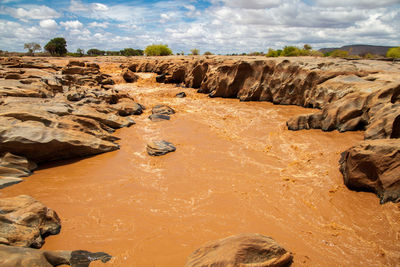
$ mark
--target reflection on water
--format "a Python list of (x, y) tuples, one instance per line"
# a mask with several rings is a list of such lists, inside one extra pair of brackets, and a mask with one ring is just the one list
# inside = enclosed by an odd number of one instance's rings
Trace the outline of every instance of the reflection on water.
[[(111, 266), (183, 266), (187, 256), (205, 242), (240, 233), (257, 232), (272, 237), (294, 254), (294, 266), (394, 266), (400, 262), (400, 213), (399, 206), (392, 203), (381, 205), (374, 194), (349, 191), (344, 187), (338, 167), (339, 153), (362, 140), (362, 132), (341, 133), (333, 132), (326, 133), (316, 130), (294, 132), (286, 130), (285, 121), (292, 116), (314, 111), (294, 106), (281, 106), (260, 102), (241, 102), (231, 99), (211, 99), (190, 89), (178, 88), (172, 85), (155, 85), (152, 80), (142, 80), (136, 85), (118, 84), (119, 90), (129, 90), (137, 101), (148, 107), (144, 114), (134, 118), (137, 124), (129, 128), (118, 130), (116, 135), (121, 138), (121, 150), (60, 165), (49, 165), (37, 171), (24, 182), (0, 191), (3, 197), (24, 194), (33, 196), (58, 212), (62, 220), (61, 234), (46, 238), (45, 249), (81, 249), (106, 252), (114, 256)], [(178, 151), (161, 157), (151, 157), (146, 154), (146, 141), (161, 138), (174, 143)], [(147, 119), (153, 105), (166, 103), (176, 110), (170, 121), (152, 122)], [(185, 90), (188, 98), (175, 98), (175, 94)], [(102, 266), (99, 262), (92, 266)]]

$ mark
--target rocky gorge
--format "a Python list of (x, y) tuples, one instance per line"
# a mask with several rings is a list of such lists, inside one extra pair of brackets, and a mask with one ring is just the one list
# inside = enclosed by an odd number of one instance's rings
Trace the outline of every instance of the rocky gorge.
[[(189, 177), (197, 177), (199, 181), (207, 174), (226, 177), (213, 168), (213, 163), (226, 170), (228, 175), (241, 172), (234, 169), (244, 165), (249, 180), (261, 175), (248, 169), (253, 163), (271, 177), (280, 177), (275, 183), (283, 188), (276, 193), (264, 188), (270, 199), (282, 198), (291, 185), (302, 191), (306, 181), (301, 178), (317, 174), (302, 174), (297, 165), (309, 168), (309, 164), (319, 164), (323, 153), (340, 162), (342, 181), (349, 189), (375, 192), (383, 203), (389, 201), (398, 202), (400, 195), (399, 130), (400, 124), (400, 67), (398, 63), (374, 61), (354, 61), (310, 58), (284, 59), (205, 57), (151, 58), (120, 58), (100, 59), (87, 58), (77, 61), (69, 61), (38, 59), (1, 59), (0, 88), (0, 164), (1, 188), (21, 182), (23, 177), (28, 176), (39, 166), (39, 173), (56, 171), (58, 167), (40, 168), (54, 161), (86, 157), (105, 152), (114, 152), (85, 160), (94, 163), (99, 159), (106, 159), (131, 142), (135, 161), (126, 164), (136, 164), (145, 171), (134, 168), (136, 175), (147, 177), (147, 172), (159, 178), (151, 186), (163, 193), (161, 199), (169, 198), (168, 189), (161, 189), (164, 177), (170, 177), (172, 184), (184, 188), (181, 182), (173, 181), (174, 168)], [(295, 105), (307, 108), (288, 112), (295, 116), (286, 117), (286, 126), (292, 133), (285, 132), (281, 135), (300, 134), (299, 130), (321, 129), (325, 131), (364, 131), (364, 141), (343, 141), (343, 145), (353, 143), (335, 153), (343, 152), (340, 158), (334, 153), (315, 147), (306, 156), (296, 155), (296, 160), (287, 163), (276, 154), (274, 145), (284, 146), (271, 138), (274, 132), (269, 132), (271, 146), (252, 134), (264, 126), (256, 121), (269, 114), (273, 108), (259, 107), (259, 101), (283, 105)], [(310, 263), (310, 257), (320, 265), (325, 265), (317, 257), (302, 255), (301, 249), (294, 247), (299, 259), (282, 248), (276, 248), (274, 241), (269, 245), (261, 246), (269, 237), (248, 235), (233, 237), (217, 241), (222, 250), (199, 249), (187, 262), (187, 266), (206, 266), (213, 264), (241, 266), (239, 262), (253, 262), (254, 266), (288, 266), (294, 259), (294, 265)], [(48, 234), (43, 230), (38, 231), (44, 236), (35, 234), (34, 241), (24, 240), (18, 241), (8, 230), (0, 237), (17, 243), (0, 242), (7, 245), (27, 247), (40, 247)], [(233, 98), (246, 102), (246, 113), (260, 114), (244, 122), (237, 114), (246, 117), (239, 106), (227, 108), (219, 98)], [(278, 222), (283, 218), (292, 221), (280, 212), (270, 210), (272, 231), (288, 247), (290, 242), (284, 238)], [(201, 149), (192, 147), (190, 151), (198, 154), (198, 159), (189, 155), (189, 148), (201, 140), (211, 142), (218, 136), (230, 141), (230, 146), (222, 140), (208, 147), (203, 143), (204, 149), (211, 154), (210, 162)], [(257, 204), (250, 200), (258, 196), (268, 202), (258, 191), (266, 181), (257, 180), (242, 196), (242, 201)], [(383, 240), (376, 246), (385, 253), (383, 264), (389, 266), (398, 259), (395, 246), (388, 248)], [(150, 154), (163, 155), (165, 151), (185, 155), (176, 163), (171, 161), (174, 156), (166, 155), (164, 159), (148, 159), (140, 155), (141, 147)], [(198, 185), (197, 190), (204, 195), (195, 200), (201, 205), (192, 210), (200, 209), (213, 190), (220, 187)], [(21, 184), (3, 189), (6, 195), (25, 190), (24, 184), (35, 183), (34, 175)], [(381, 208), (389, 219), (399, 215), (398, 203)], [(329, 235), (340, 236), (339, 232), (349, 229), (332, 222), (326, 226), (332, 231)], [(295, 142), (285, 151), (278, 149), (282, 155), (289, 152), (291, 158), (304, 144)], [(220, 150), (231, 153), (226, 163), (211, 155)], [(325, 205), (297, 198), (312, 210), (317, 210)], [(35, 259), (52, 258), (45, 249), (33, 252)], [(63, 254), (61, 262), (73, 262), (74, 249)], [(141, 124), (130, 127), (139, 134), (124, 135), (124, 129), (134, 124), (136, 120)], [(388, 219), (390, 233), (398, 236), (398, 226)], [(120, 231), (114, 222), (126, 223), (125, 215), (119, 214), (111, 225)], [(171, 138), (175, 146), (165, 141), (152, 141), (150, 137)], [(205, 128), (194, 121), (202, 121), (201, 111), (210, 125)], [(238, 179), (227, 178), (225, 189), (238, 183)], [(97, 193), (87, 194), (91, 190), (86, 187), (87, 206)], [(108, 261), (112, 256), (100, 253), (95, 259)], [(234, 154), (239, 160), (234, 168), (228, 161)], [(149, 205), (150, 213), (162, 213), (162, 209), (154, 208), (154, 203)], [(126, 263), (120, 256), (111, 263), (121, 266)], [(137, 182), (146, 193), (147, 182), (141, 180)], [(43, 189), (34, 186), (30, 192), (38, 195)], [(333, 194), (337, 191), (347, 192), (337, 186), (326, 194)], [(108, 220), (98, 218), (95, 225), (107, 224)], [(140, 131), (147, 140), (147, 147), (141, 143)], [(244, 133), (239, 130), (248, 122), (252, 123)], [(258, 227), (244, 227), (259, 232), (266, 232)], [(339, 170), (335, 163), (328, 162), (329, 168)], [(113, 169), (113, 174), (118, 177), (127, 171), (119, 169), (118, 175)], [(135, 183), (122, 179), (129, 189)], [(186, 162), (198, 162), (186, 170)], [(225, 255), (224, 263), (218, 263), (219, 255)], [(143, 118), (150, 111), (144, 107), (153, 106), (149, 117)], [(114, 186), (103, 180), (112, 193)], [(93, 171), (91, 175), (101, 176), (106, 174)], [(249, 216), (247, 224), (252, 225), (253, 216)], [(164, 209), (173, 213), (181, 208)], [(245, 246), (234, 243), (244, 239)], [(171, 204), (177, 201), (175, 197), (166, 202)], [(332, 143), (332, 151), (341, 147)], [(135, 189), (137, 196), (148, 199)], [(232, 230), (225, 235), (242, 233)], [(208, 134), (209, 127), (218, 134)], [(187, 217), (178, 212), (176, 218)], [(17, 234), (27, 237), (21, 229)], [(240, 122), (236, 127), (228, 122)], [(49, 231), (53, 234), (59, 233), (58, 229)], [(175, 138), (180, 132), (182, 141)], [(226, 207), (219, 200), (217, 206)], [(276, 206), (280, 210), (287, 203)], [(153, 215), (141, 217), (145, 221)], [(164, 265), (173, 264), (163, 259)], [(290, 208), (285, 211), (289, 214), (294, 211)], [(2, 253), (11, 253), (2, 247)], [(154, 99), (149, 98), (150, 94), (156, 94)], [(223, 113), (217, 112), (219, 104)], [(332, 186), (330, 181), (324, 181), (328, 186)], [(179, 94), (188, 96), (180, 99)]]

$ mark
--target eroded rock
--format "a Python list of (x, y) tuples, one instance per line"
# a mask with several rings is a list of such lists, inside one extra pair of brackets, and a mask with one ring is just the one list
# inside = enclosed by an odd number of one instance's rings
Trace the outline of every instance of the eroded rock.
[(381, 203), (389, 201), (400, 202), (400, 139), (382, 139), (380, 140), (368, 140), (347, 150), (342, 153), (340, 161), (340, 170), (343, 175), (345, 185), (350, 189), (355, 190), (367, 191), (376, 193), (380, 199)]
[(56, 212), (48, 208), (38, 201), (29, 196), (24, 195), (8, 198), (0, 198), (0, 244), (25, 247), (40, 248), (44, 243), (44, 238), (49, 235), (59, 234), (61, 227), (60, 220)]
[(221, 267), (235, 266), (268, 267), (277, 267), (290, 266), (292, 262), (293, 257), (291, 253), (287, 251), (271, 238), (260, 234), (243, 234), (241, 235), (233, 236), (215, 241), (210, 242), (204, 245), (192, 253), (188, 258), (185, 267), (221, 266)]
[(152, 108), (152, 114), (161, 114), (168, 115), (175, 114), (175, 111), (170, 107), (166, 105), (157, 105)]
[(79, 250), (73, 251), (58, 251), (40, 250), (28, 248), (0, 245), (0, 265), (4, 267), (34, 266), (49, 267), (63, 265), (68, 265), (74, 267), (85, 267), (89, 266), (91, 262), (99, 260), (104, 263), (109, 261), (112, 257), (106, 253), (102, 252), (97, 252), (93, 253), (88, 251)]

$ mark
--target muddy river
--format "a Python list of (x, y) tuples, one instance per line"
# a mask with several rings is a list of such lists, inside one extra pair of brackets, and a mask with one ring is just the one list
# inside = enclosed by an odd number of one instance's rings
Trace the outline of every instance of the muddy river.
[[(400, 259), (400, 206), (389, 202), (381, 206), (375, 194), (350, 191), (345, 187), (338, 166), (340, 153), (363, 139), (363, 132), (342, 133), (313, 130), (295, 132), (287, 130), (284, 122), (292, 116), (314, 111), (296, 106), (281, 106), (263, 102), (240, 102), (234, 99), (210, 98), (191, 89), (155, 84), (153, 75), (143, 74), (144, 79), (133, 85), (121, 84), (116, 87), (129, 91), (137, 101), (147, 107), (145, 113), (134, 118), (136, 125), (119, 130), (114, 134), (120, 138), (121, 150), (84, 159), (43, 166), (23, 182), (2, 190), (1, 197), (29, 194), (57, 212), (62, 219), (62, 232), (58, 235), (48, 237), (43, 248), (50, 249), (104, 251), (115, 257), (106, 266), (183, 266), (188, 255), (205, 242), (237, 234), (254, 232), (270, 236), (294, 254), (294, 266), (398, 266)], [(177, 148), (176, 152), (160, 157), (148, 157), (145, 148), (147, 142), (153, 139), (162, 139), (172, 142)], [(167, 104), (176, 110), (170, 121), (152, 122), (147, 118), (155, 104)], [(181, 99), (174, 95), (183, 90), (189, 96)], [(100, 262), (90, 266), (104, 266)]]

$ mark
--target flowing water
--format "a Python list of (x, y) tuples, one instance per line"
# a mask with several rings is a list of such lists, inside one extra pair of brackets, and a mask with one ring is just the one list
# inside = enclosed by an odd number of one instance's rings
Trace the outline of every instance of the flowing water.
[[(234, 99), (211, 99), (190, 89), (167, 85), (155, 84), (153, 75), (143, 74), (144, 79), (135, 85), (119, 84), (117, 88), (131, 92), (135, 100), (148, 108), (144, 114), (135, 117), (136, 125), (119, 130), (114, 134), (120, 138), (121, 150), (84, 159), (43, 166), (22, 183), (2, 190), (1, 197), (29, 194), (57, 212), (62, 220), (62, 233), (47, 238), (44, 249), (105, 251), (115, 257), (106, 266), (183, 266), (188, 255), (205, 242), (237, 234), (255, 232), (270, 236), (294, 254), (294, 266), (398, 266), (400, 261), (400, 206), (389, 202), (381, 206), (375, 194), (350, 191), (344, 185), (338, 166), (340, 153), (363, 139), (363, 132), (342, 133), (313, 130), (295, 132), (287, 130), (285, 123), (290, 117), (315, 111), (295, 106), (280, 106), (264, 102), (240, 102)], [(177, 148), (176, 152), (159, 157), (148, 157), (145, 148), (147, 142), (153, 139), (162, 139), (172, 142)], [(152, 122), (147, 118), (155, 104), (167, 104), (176, 110), (170, 121)], [(189, 96), (180, 100), (174, 95), (183, 90)], [(100, 262), (90, 266), (104, 266)]]

